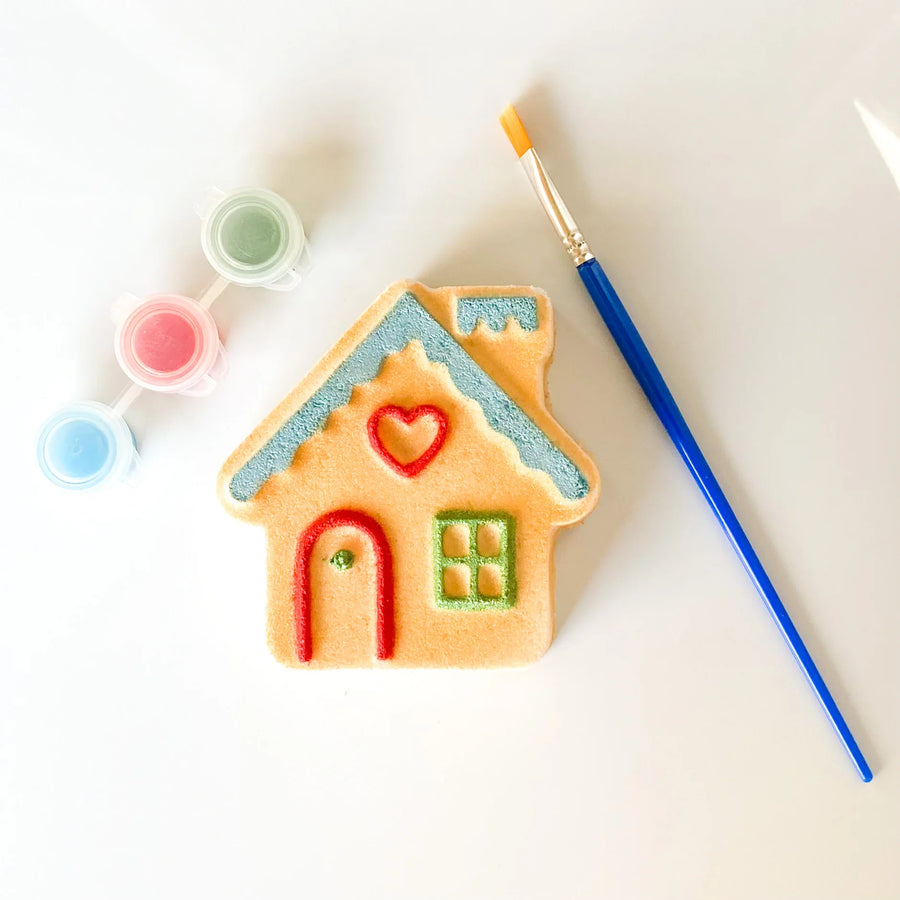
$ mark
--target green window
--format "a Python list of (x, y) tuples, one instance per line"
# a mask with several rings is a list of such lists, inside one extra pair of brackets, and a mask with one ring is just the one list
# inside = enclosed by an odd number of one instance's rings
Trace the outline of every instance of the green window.
[(473, 513), (456, 511), (441, 513), (435, 517), (433, 534), (434, 544), (434, 576), (436, 605), (446, 609), (504, 609), (516, 605), (515, 560), (515, 520), (505, 513)]

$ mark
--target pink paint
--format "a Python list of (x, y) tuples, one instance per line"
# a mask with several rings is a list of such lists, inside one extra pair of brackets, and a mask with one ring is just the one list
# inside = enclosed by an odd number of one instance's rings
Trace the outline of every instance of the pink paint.
[(171, 373), (179, 371), (189, 365), (197, 349), (198, 337), (193, 323), (183, 315), (171, 312), (158, 312), (145, 317), (135, 329), (132, 344), (135, 356), (148, 369), (160, 373)]
[(139, 385), (152, 390), (175, 393), (204, 394), (213, 389), (216, 377), (224, 370), (224, 358), (215, 323), (207, 309), (192, 299), (176, 295), (156, 295), (137, 304), (119, 325), (116, 336), (116, 355), (124, 371)]

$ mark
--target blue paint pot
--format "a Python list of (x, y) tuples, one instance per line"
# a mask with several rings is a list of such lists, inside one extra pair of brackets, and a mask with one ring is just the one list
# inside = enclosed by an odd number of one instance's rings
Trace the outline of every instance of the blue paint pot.
[(39, 466), (46, 477), (57, 486), (76, 491), (89, 490), (121, 480), (129, 474), (138, 462), (133, 435), (122, 417), (111, 408), (101, 403), (85, 401), (71, 404), (55, 412), (43, 426), (37, 441), (37, 455)]

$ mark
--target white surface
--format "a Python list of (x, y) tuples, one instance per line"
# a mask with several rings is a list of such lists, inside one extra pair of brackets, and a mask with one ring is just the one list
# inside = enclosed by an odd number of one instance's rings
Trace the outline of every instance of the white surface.
[[(0, 621), (0, 894), (5, 898), (313, 897), (886, 900), (900, 896), (900, 613), (897, 558), (900, 491), (900, 195), (852, 105), (855, 97), (899, 122), (900, 33), (893, 3), (877, 1), (570, 0), (567, 4), (474, 2), (297, 3), (258, 1), (31, 0), (8, 7), (0, 24), (3, 291), (0, 342), (6, 409)], [(264, 647), (264, 535), (225, 516), (212, 488), (218, 465), (389, 281), (406, 276), (432, 283), (538, 283), (555, 299), (560, 331), (551, 382), (555, 413), (595, 456), (605, 483), (597, 513), (558, 542), (558, 637), (547, 658), (527, 670), (492, 673), (341, 672), (310, 676), (280, 668)], [(147, 465), (141, 486), (96, 498), (65, 496), (39, 480), (30, 445), (44, 415), (69, 398), (112, 399), (123, 385), (113, 358), (108, 307), (121, 290), (199, 292), (209, 280), (192, 205), (208, 185), (266, 184), (295, 202), (310, 233), (317, 266), (300, 290), (288, 296), (231, 288), (215, 306), (233, 367), (207, 400), (143, 395), (129, 413)], [(642, 330), (877, 772), (871, 786), (859, 782), (778, 634), (579, 287), (495, 120), (513, 98), (555, 178)]]

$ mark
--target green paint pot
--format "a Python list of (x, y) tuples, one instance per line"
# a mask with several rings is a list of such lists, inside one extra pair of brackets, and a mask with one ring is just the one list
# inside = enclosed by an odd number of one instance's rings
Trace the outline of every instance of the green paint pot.
[(240, 189), (227, 194), (219, 191), (212, 192), (201, 212), (202, 219), (201, 242), (205, 255), (215, 270), (229, 281), (244, 285), (261, 286), (287, 291), (297, 285), (308, 266), (308, 249), (301, 221), (292, 207), (279, 195), (264, 189)]

